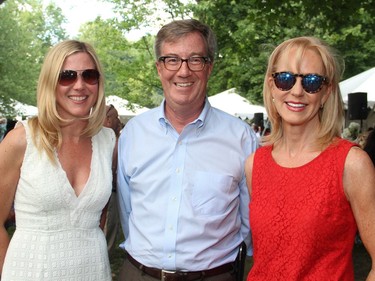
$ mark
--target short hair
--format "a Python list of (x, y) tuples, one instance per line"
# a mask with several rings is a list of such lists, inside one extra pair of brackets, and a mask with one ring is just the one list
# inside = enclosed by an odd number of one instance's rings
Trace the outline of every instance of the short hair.
[[(91, 111), (90, 116), (86, 117), (89, 123), (81, 135), (90, 137), (96, 134), (101, 129), (105, 115), (104, 75), (100, 61), (93, 47), (88, 43), (75, 40), (66, 40), (57, 44), (49, 50), (44, 60), (39, 77), (37, 89), (37, 98), (38, 116), (31, 119), (30, 122), (33, 141), (40, 151), (45, 150), (50, 159), (54, 162), (53, 152), (56, 147), (59, 148), (62, 142), (60, 126), (65, 122), (70, 121), (64, 119), (58, 114), (56, 104), (56, 89), (59, 77), (63, 64), (68, 56), (81, 52), (89, 54), (96, 68), (100, 74), (98, 85), (98, 97), (96, 102)], [(40, 139), (35, 139), (38, 134)]]
[(324, 69), (323, 75), (328, 78), (328, 82), (331, 86), (331, 93), (324, 105), (319, 111), (320, 126), (316, 145), (328, 145), (336, 136), (340, 138), (344, 120), (344, 109), (343, 102), (339, 86), (339, 82), (343, 73), (344, 65), (343, 61), (335, 50), (324, 42), (324, 41), (314, 37), (297, 37), (285, 41), (275, 48), (269, 58), (267, 70), (265, 76), (263, 88), (263, 99), (271, 125), (271, 134), (264, 138), (265, 144), (272, 144), (279, 140), (282, 136), (282, 120), (278, 113), (274, 104), (269, 83), (269, 79), (276, 70), (277, 65), (281, 56), (288, 53), (292, 50), (296, 51), (297, 61), (301, 61), (301, 59), (307, 50), (311, 50), (320, 56)]
[(157, 60), (161, 54), (161, 50), (163, 43), (168, 42), (174, 42), (179, 39), (189, 34), (196, 32), (202, 35), (205, 42), (207, 55), (213, 63), (217, 48), (216, 36), (212, 30), (209, 26), (195, 19), (187, 19), (185, 20), (176, 20), (169, 23), (163, 26), (159, 31), (156, 36), (154, 48), (155, 54)]

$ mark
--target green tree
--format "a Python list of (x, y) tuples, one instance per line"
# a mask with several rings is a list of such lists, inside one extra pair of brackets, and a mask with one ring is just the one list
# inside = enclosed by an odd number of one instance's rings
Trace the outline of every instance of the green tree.
[[(374, 22), (375, 18), (374, 0), (349, 0), (345, 1), (333, 0), (312, 1), (314, 0), (269, 1), (247, 0), (199, 0), (191, 2), (166, 0), (162, 1), (142, 0), (107, 0), (116, 4), (116, 10), (120, 16), (115, 26), (123, 34), (135, 29), (145, 29), (149, 27), (159, 27), (172, 19), (192, 17), (197, 18), (210, 25), (217, 35), (219, 51), (208, 87), (208, 96), (231, 88), (236, 87), (239, 93), (255, 103), (262, 103), (262, 91), (264, 75), (269, 55), (275, 46), (287, 39), (298, 36), (314, 36), (322, 38), (339, 51), (345, 61), (346, 67), (343, 79), (350, 77), (372, 67), (375, 56)], [(135, 99), (147, 86), (143, 81), (151, 82), (155, 72), (152, 67), (148, 68), (140, 68), (148, 63), (149, 55), (143, 56), (142, 47), (150, 50), (152, 47), (143, 43), (151, 44), (152, 38), (145, 37), (133, 45), (139, 47), (138, 52), (125, 51), (129, 54), (133, 54), (132, 58), (128, 61), (133, 68), (125, 71), (127, 65), (123, 65), (115, 71), (123, 70), (122, 78), (126, 79), (124, 85), (131, 85), (132, 89), (128, 88), (128, 94), (131, 99)], [(136, 77), (137, 84), (128, 84)], [(142, 71), (141, 75), (137, 75), (136, 71)], [(163, 17), (158, 11), (164, 11)], [(147, 79), (140, 79), (147, 74)]]
[(120, 29), (115, 19), (104, 21), (98, 18), (95, 21), (84, 25), (80, 31), (79, 38), (85, 41), (91, 42), (97, 51), (103, 65), (105, 71), (106, 83), (106, 95), (115, 95), (127, 99), (130, 103), (137, 103), (149, 107), (153, 107), (161, 102), (161, 88), (154, 65), (153, 46), (153, 36), (143, 36), (139, 41), (135, 42), (128, 41), (125, 37), (123, 30)]
[(262, 103), (262, 88), (267, 59), (274, 46), (289, 38), (299, 36), (316, 36), (325, 40), (339, 51), (345, 60), (347, 69), (343, 78), (349, 77), (373, 66), (375, 58), (374, 15), (375, 7), (373, 0), (361, 1), (350, 0), (346, 1), (331, 0), (315, 1), (311, 0), (295, 1), (263, 1), (249, 0), (245, 1), (227, 0), (219, 0), (215, 1), (201, 0), (198, 4), (192, 6), (195, 16), (210, 25), (217, 35), (220, 50), (215, 69), (210, 83), (212, 91), (217, 92), (230, 88), (236, 87), (242, 95), (256, 103)]
[(33, 105), (36, 105), (36, 86), (41, 64), (46, 52), (51, 45), (65, 37), (65, 32), (60, 26), (64, 19), (61, 15), (61, 10), (52, 5), (47, 6), (45, 10), (38, 0), (26, 0), (22, 1), (12, 0), (6, 0), (0, 7), (0, 17), (2, 22), (0, 26), (0, 82), (2, 86), (0, 89), (0, 112), (4, 115), (11, 116), (15, 114), (12, 105), (12, 99)]

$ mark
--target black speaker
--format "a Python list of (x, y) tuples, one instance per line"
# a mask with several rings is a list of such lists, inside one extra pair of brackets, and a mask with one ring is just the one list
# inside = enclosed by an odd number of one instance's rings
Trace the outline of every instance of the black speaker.
[(349, 120), (365, 120), (367, 117), (367, 93), (363, 92), (358, 92), (356, 93), (352, 93), (348, 94), (348, 108)]
[(262, 128), (264, 127), (263, 121), (264, 119), (263, 113), (259, 112), (261, 113), (254, 113), (253, 123)]

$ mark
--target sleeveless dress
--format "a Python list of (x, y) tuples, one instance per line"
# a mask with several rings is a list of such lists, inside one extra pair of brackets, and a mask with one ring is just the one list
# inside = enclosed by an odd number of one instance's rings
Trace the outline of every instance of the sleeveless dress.
[(340, 138), (310, 162), (302, 166), (294, 168), (287, 168), (279, 166), (272, 158), (272, 146), (266, 146), (258, 149), (255, 153), (252, 178), (252, 193), (250, 205), (250, 224), (253, 238), (254, 256), (254, 264), (248, 276), (247, 281), (281, 280), (296, 281), (316, 280), (321, 281), (354, 281), (354, 275), (352, 259), (352, 253), (357, 226), (349, 204), (344, 193), (343, 182), (343, 173), (345, 160), (350, 149), (354, 144)]
[(105, 237), (99, 226), (101, 213), (111, 195), (112, 181), (111, 161), (115, 142), (114, 132), (110, 129), (104, 128), (96, 135), (92, 137), (92, 150), (91, 171), (87, 182), (82, 192), (77, 197), (67, 177), (59, 162), (55, 165), (52, 164), (45, 153), (39, 153), (32, 141), (27, 123), (23, 122), (26, 132), (27, 145), (15, 197), (16, 229), (12, 238), (6, 254), (2, 275), (2, 281), (36, 281), (40, 280), (51, 281), (72, 281), (87, 280), (108, 281), (112, 280)]

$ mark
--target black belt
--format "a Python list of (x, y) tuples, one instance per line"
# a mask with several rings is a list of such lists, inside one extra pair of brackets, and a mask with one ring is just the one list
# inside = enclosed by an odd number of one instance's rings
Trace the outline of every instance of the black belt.
[(228, 263), (212, 269), (200, 271), (193, 271), (187, 272), (179, 271), (163, 270), (155, 268), (147, 267), (143, 265), (136, 260), (131, 256), (127, 253), (127, 257), (131, 264), (132, 264), (144, 273), (157, 279), (163, 281), (185, 281), (202, 280), (206, 277), (210, 277), (222, 274), (229, 272), (234, 272), (234, 263)]

